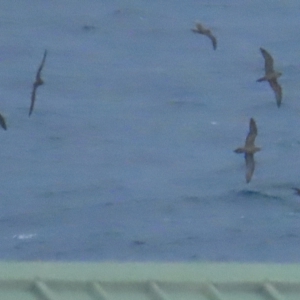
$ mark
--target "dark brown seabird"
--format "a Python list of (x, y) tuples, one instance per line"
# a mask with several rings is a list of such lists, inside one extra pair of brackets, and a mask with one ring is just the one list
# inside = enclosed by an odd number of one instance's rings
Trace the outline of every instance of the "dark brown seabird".
[(266, 81), (268, 81), (275, 94), (277, 106), (280, 107), (282, 99), (282, 90), (281, 86), (277, 83), (277, 78), (281, 76), (283, 74), (280, 72), (274, 71), (274, 62), (272, 57), (265, 49), (261, 48), (260, 49), (260, 50), (265, 60), (265, 76), (261, 78), (258, 79), (257, 82)]
[(0, 123), (1, 127), (5, 130), (7, 130), (6, 122), (4, 117), (0, 114)]
[(197, 28), (190, 29), (195, 33), (197, 33), (205, 35), (209, 38), (211, 39), (214, 51), (217, 47), (217, 41), (216, 37), (212, 34), (210, 30), (206, 28), (200, 23), (196, 22), (195, 27)]
[(39, 86), (44, 84), (44, 82), (41, 77), (41, 72), (45, 63), (46, 58), (47, 54), (47, 50), (45, 50), (44, 53), (44, 55), (41, 63), (37, 71), (35, 82), (33, 84), (33, 88), (31, 98), (31, 103), (29, 111), (29, 118), (32, 113), (34, 108), (34, 107), (36, 96), (36, 91)]
[(261, 148), (255, 146), (255, 139), (257, 135), (257, 127), (254, 119), (252, 117), (250, 120), (249, 128), (249, 132), (246, 139), (244, 147), (241, 147), (234, 150), (234, 152), (239, 153), (244, 153), (245, 157), (246, 167), (246, 182), (249, 183), (252, 177), (255, 167), (254, 155), (256, 152), (261, 150)]

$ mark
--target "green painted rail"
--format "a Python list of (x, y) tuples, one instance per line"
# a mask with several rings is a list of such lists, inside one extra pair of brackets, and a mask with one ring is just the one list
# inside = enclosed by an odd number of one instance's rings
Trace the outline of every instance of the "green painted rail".
[(95, 299), (110, 300), (135, 300), (139, 299), (146, 300), (169, 300), (173, 299), (198, 300), (238, 300), (270, 299), (279, 300), (300, 299), (300, 265), (294, 264), (289, 265), (273, 264), (240, 264), (230, 263), (226, 264), (186, 263), (46, 263), (42, 262), (26, 263), (5, 262), (0, 264), (0, 299), (15, 300), (15, 299), (30, 300), (44, 299), (49, 300), (91, 300)]

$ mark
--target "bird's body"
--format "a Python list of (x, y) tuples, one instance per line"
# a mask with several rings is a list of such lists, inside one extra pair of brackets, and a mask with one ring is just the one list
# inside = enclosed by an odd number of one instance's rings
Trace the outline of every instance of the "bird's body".
[(244, 153), (245, 157), (246, 167), (246, 182), (249, 183), (252, 177), (255, 167), (254, 154), (262, 149), (260, 148), (255, 146), (255, 139), (257, 135), (257, 127), (255, 122), (253, 118), (251, 118), (250, 121), (249, 128), (249, 132), (246, 139), (244, 147), (240, 147), (234, 150), (234, 152), (239, 153)]
[(41, 77), (41, 72), (45, 63), (46, 58), (47, 54), (47, 50), (45, 50), (44, 53), (44, 55), (41, 63), (38, 69), (36, 76), (35, 82), (33, 83), (33, 87), (31, 97), (31, 103), (29, 111), (29, 116), (32, 114), (34, 107), (36, 96), (36, 91), (38, 87), (44, 84), (44, 82)]
[(217, 47), (217, 40), (216, 38), (209, 29), (205, 28), (202, 24), (197, 22), (195, 26), (195, 28), (191, 29), (194, 33), (198, 33), (206, 36), (211, 39), (214, 51)]
[(265, 76), (262, 77), (257, 80), (257, 82), (268, 81), (270, 86), (273, 90), (275, 94), (276, 101), (278, 108), (280, 107), (282, 99), (282, 89), (277, 80), (282, 74), (281, 72), (278, 72), (274, 70), (274, 62), (272, 57), (265, 49), (261, 48), (260, 49), (260, 50), (265, 60)]

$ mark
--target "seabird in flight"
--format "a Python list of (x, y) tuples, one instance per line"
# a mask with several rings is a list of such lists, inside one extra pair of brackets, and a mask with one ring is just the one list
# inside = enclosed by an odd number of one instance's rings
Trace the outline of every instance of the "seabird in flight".
[(281, 76), (283, 74), (280, 72), (274, 71), (274, 62), (272, 57), (265, 49), (261, 48), (260, 48), (260, 50), (265, 60), (265, 76), (262, 76), (264, 77), (258, 79), (257, 82), (268, 81), (275, 94), (276, 101), (278, 108), (280, 107), (282, 99), (282, 89), (278, 82), (277, 83), (277, 78)]
[(36, 96), (36, 91), (39, 86), (44, 84), (44, 82), (41, 77), (41, 72), (45, 63), (46, 58), (47, 54), (47, 50), (45, 50), (44, 53), (44, 55), (41, 63), (37, 71), (35, 82), (33, 83), (33, 87), (31, 97), (31, 103), (29, 111), (29, 116), (32, 114), (34, 107)]
[(195, 27), (196, 28), (191, 29), (194, 33), (198, 33), (206, 36), (211, 39), (214, 51), (217, 47), (217, 41), (216, 37), (212, 34), (210, 30), (206, 28), (200, 23), (196, 22)]
[(261, 150), (261, 148), (255, 146), (255, 139), (257, 135), (257, 127), (254, 119), (252, 117), (250, 120), (249, 128), (249, 132), (246, 139), (244, 147), (241, 147), (234, 150), (234, 152), (239, 153), (244, 153), (246, 165), (246, 182), (249, 183), (252, 177), (255, 167), (254, 155), (256, 152)]

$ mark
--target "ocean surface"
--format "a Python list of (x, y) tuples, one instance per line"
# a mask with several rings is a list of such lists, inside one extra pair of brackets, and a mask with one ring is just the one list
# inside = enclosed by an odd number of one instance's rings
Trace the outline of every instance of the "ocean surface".
[[(58, 1), (54, 0), (0, 1), (0, 111), (6, 118), (8, 131), (0, 130), (1, 149), (0, 214), (0, 260), (85, 261), (227, 261), (250, 262), (300, 262), (300, 198), (291, 188), (300, 186), (300, 98), (299, 94), (300, 68), (300, 1), (214, 0), (117, 1), (113, 0)], [(245, 184), (245, 159), (232, 150), (243, 145), (249, 129), (249, 117), (256, 119), (258, 130), (256, 144), (263, 149), (255, 155), (256, 167), (251, 183)], [(278, 79), (283, 89), (282, 107), (277, 108), (274, 95), (268, 84), (255, 81), (264, 74), (264, 62), (259, 47), (267, 49), (274, 57), (275, 69), (284, 74)], [(45, 84), (38, 88), (35, 109), (28, 118), (32, 84), (46, 48), (48, 54), (42, 74)], [(215, 52), (208, 37), (192, 33), (195, 21), (199, 21), (212, 30), (219, 42)]]

